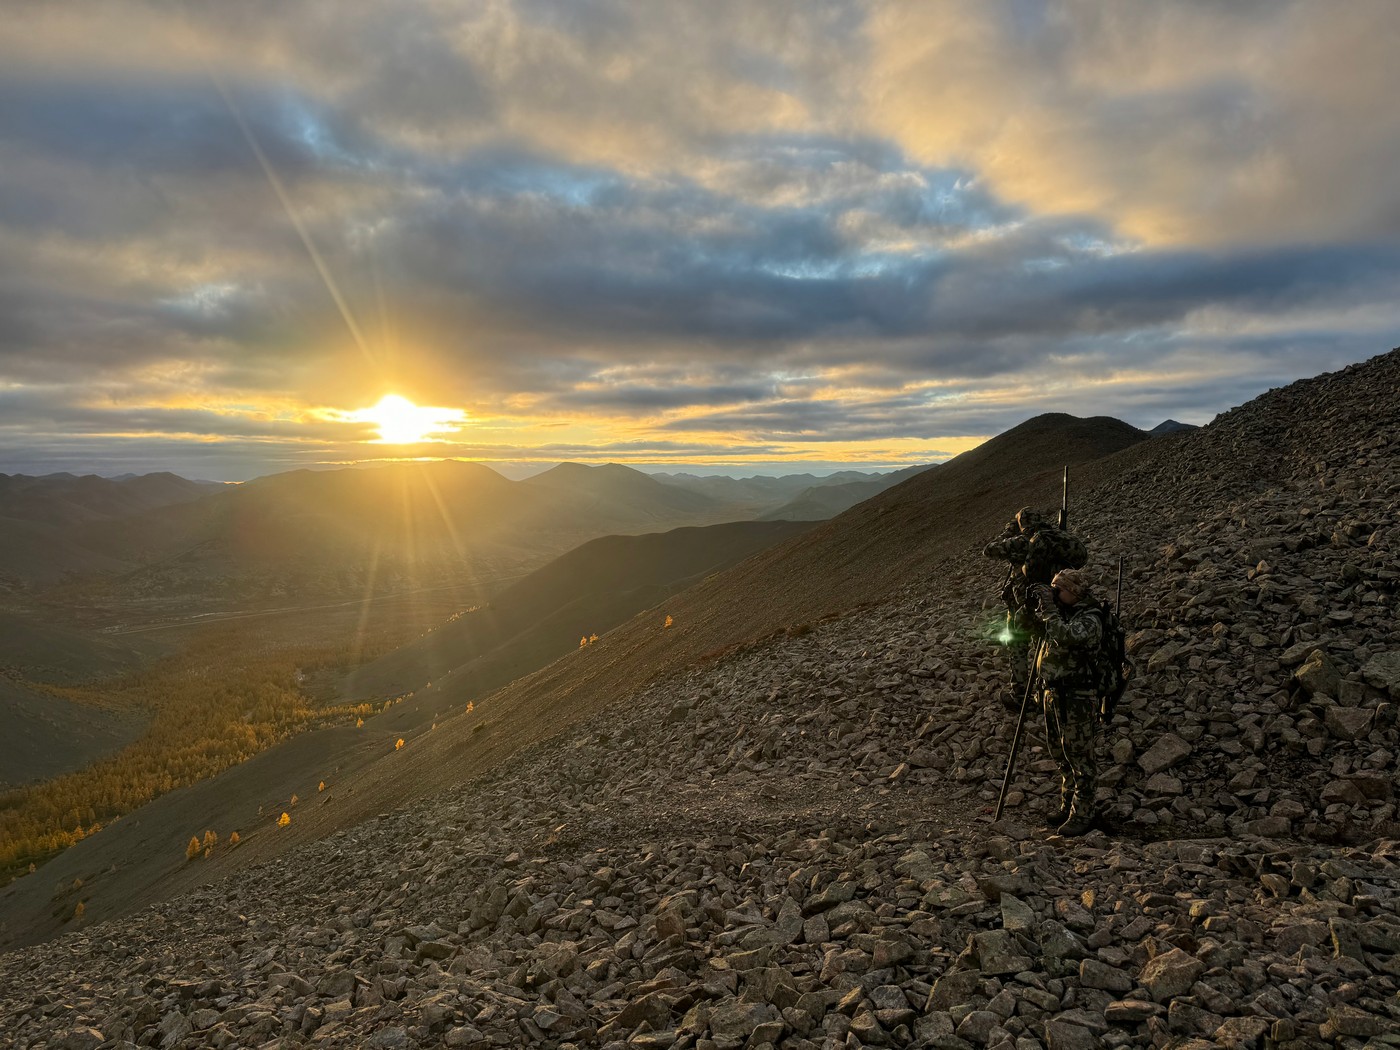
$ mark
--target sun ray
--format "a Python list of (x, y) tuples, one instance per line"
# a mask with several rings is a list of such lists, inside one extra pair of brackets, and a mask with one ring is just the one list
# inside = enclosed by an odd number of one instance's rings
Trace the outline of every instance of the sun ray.
[(363, 335), (356, 319), (293, 204), (281, 180), (217, 71), (206, 62), (205, 69), (253, 153), (311, 259), (313, 264), (357, 345), (366, 358), (373, 361), (374, 355)]
[(369, 633), (369, 622), (371, 615), (371, 610), (376, 593), (378, 570), (384, 542), (383, 535), (375, 536), (373, 549), (370, 555), (368, 569), (358, 621), (352, 645), (351, 660), (353, 665), (359, 666)]

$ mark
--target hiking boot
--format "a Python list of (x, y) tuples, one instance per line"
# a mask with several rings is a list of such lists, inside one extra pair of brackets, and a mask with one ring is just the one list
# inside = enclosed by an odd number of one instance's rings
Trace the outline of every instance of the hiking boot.
[(1070, 819), (1072, 812), (1072, 808), (1068, 798), (1061, 801), (1059, 809), (1050, 815), (1046, 823), (1046, 828), (1057, 830)]
[(1067, 820), (1059, 826), (1057, 832), (1060, 836), (1069, 837), (1078, 837), (1087, 834), (1093, 827), (1093, 817), (1077, 813), (1072, 811)]
[(1006, 691), (1001, 694), (1001, 702), (1003, 707), (1009, 712), (1018, 715), (1021, 709), (1022, 695), (1011, 691)]

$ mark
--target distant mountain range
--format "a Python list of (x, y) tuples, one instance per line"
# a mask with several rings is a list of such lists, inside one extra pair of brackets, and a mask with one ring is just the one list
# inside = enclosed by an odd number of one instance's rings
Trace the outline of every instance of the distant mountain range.
[(929, 468), (926, 464), (888, 473), (868, 476), (859, 480), (832, 481), (828, 479), (804, 489), (783, 506), (760, 515), (760, 520), (822, 521), (833, 517)]
[(659, 473), (651, 475), (656, 479), (743, 506), (758, 520), (820, 521), (832, 517), (921, 471), (929, 468), (925, 464), (891, 472), (840, 471), (824, 476), (805, 473), (774, 477), (761, 475), (745, 478)]
[(522, 481), (511, 481), (479, 463), (435, 462), (356, 469), (287, 472), (232, 486), (190, 481), (168, 474), (112, 479), (61, 474), (36, 477), (0, 475), (0, 590), (79, 596), (96, 592), (115, 599), (280, 600), (293, 596), (354, 596), (454, 583), (477, 588), (520, 575), (590, 539), (744, 520), (818, 520), (839, 512), (903, 477), (845, 472), (825, 479), (803, 474), (780, 478), (720, 479), (648, 474), (622, 465), (587, 466), (569, 462)]
[(76, 476), (67, 472), (36, 477), (0, 474), (0, 518), (24, 520), (51, 527), (127, 516), (158, 508), (200, 500), (225, 487), (216, 483), (189, 481), (169, 472), (108, 479), (94, 475)]

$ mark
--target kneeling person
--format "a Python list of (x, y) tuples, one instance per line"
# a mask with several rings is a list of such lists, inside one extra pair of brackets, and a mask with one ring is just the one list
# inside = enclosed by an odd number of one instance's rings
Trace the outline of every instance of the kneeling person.
[(1035, 588), (1039, 616), (1044, 628), (1044, 641), (1037, 664), (1050, 753), (1061, 773), (1061, 805), (1051, 824), (1063, 835), (1083, 835), (1092, 827), (1097, 770), (1095, 751), (1098, 724), (1097, 667), (1103, 635), (1103, 621), (1098, 602), (1093, 599), (1087, 575), (1078, 569), (1063, 569), (1055, 575), (1050, 586)]

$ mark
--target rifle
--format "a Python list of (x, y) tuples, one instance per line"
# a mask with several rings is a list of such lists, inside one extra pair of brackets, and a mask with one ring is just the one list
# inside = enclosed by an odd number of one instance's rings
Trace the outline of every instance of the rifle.
[(1014, 616), (1019, 607), (1015, 600), (1014, 585), (1016, 567), (1013, 562), (1009, 567), (1007, 576), (1001, 592), (1001, 596), (1009, 614)]
[(1067, 529), (1068, 516), (1067, 511), (1068, 475), (1069, 475), (1068, 464), (1064, 468), (1062, 487), (1062, 502), (1058, 518), (1057, 526), (1062, 532)]
[(1036, 649), (1035, 669), (1028, 674), (1027, 684), (1022, 703), (994, 815), (994, 821), (1000, 820), (1003, 810), (1029, 707), (1029, 701), (1039, 677), (1038, 667), (1045, 644), (1043, 637)]
[[(1121, 625), (1122, 619), (1122, 601), (1124, 556), (1119, 554), (1117, 588), (1113, 609)], [(1100, 710), (1099, 715), (1101, 723), (1107, 723), (1112, 718), (1118, 697), (1106, 695), (1100, 698)], [(1125, 663), (1124, 670), (1124, 680), (1130, 672)], [(1105, 619), (1105, 630), (1109, 623)]]

